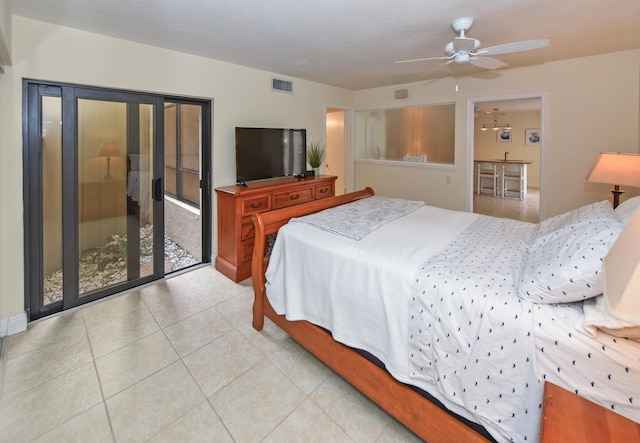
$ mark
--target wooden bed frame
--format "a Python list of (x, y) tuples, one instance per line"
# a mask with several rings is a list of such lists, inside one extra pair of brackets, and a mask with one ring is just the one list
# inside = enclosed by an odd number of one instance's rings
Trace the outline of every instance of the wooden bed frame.
[(374, 195), (374, 191), (370, 187), (360, 191), (268, 212), (253, 215), (253, 222), (255, 229), (255, 242), (252, 260), (252, 282), (255, 296), (253, 308), (253, 327), (259, 331), (263, 328), (265, 315), (301, 345), (365, 395), (423, 439), (431, 443), (446, 442), (488, 442), (486, 438), (408, 386), (396, 380), (387, 372), (352, 349), (335, 341), (328, 332), (306, 321), (287, 321), (284, 315), (278, 315), (271, 306), (266, 296), (265, 287), (265, 273), (269, 258), (266, 254), (268, 236), (275, 233), (293, 217), (298, 217)]

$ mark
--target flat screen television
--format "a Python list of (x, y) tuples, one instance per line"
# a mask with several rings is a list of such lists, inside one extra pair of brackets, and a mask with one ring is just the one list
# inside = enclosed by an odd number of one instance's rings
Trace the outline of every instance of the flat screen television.
[(236, 167), (237, 183), (242, 184), (255, 180), (293, 175), (303, 175), (306, 170), (306, 129), (257, 128), (236, 127), (235, 133), (236, 143)]

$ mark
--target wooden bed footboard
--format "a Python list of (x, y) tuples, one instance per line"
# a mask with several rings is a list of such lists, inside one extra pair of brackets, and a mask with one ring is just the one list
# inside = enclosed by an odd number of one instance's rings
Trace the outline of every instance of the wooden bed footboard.
[(255, 241), (252, 259), (252, 283), (254, 291), (253, 320), (253, 327), (259, 331), (263, 328), (265, 315), (296, 341), (365, 395), (423, 439), (431, 443), (466, 442), (488, 442), (486, 438), (408, 386), (395, 380), (390, 374), (354, 350), (335, 341), (328, 332), (306, 321), (288, 321), (284, 315), (277, 314), (271, 306), (266, 296), (265, 285), (265, 274), (269, 259), (267, 252), (269, 236), (275, 235), (280, 227), (287, 223), (290, 218), (303, 216), (325, 209), (372, 196), (374, 192), (370, 187), (363, 190), (351, 193), (252, 216), (255, 230)]

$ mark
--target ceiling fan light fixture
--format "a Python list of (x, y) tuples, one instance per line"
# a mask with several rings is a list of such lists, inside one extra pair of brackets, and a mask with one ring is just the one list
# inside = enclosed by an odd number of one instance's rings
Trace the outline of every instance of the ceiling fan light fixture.
[(455, 63), (460, 64), (469, 62), (470, 58), (470, 57), (469, 53), (459, 53), (455, 55)]
[(498, 108), (494, 108), (492, 113), (494, 117), (493, 124), (488, 124), (490, 125), (485, 124), (479, 129), (484, 132), (491, 129), (496, 132), (499, 130), (504, 130), (502, 131), (508, 132), (512, 130), (512, 126), (508, 123), (504, 124), (499, 123), (497, 119)]

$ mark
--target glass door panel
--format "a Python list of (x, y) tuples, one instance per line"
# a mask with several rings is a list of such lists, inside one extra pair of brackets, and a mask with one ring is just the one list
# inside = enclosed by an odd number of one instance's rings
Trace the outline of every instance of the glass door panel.
[(43, 220), (42, 231), (43, 252), (42, 256), (43, 264), (43, 306), (62, 301), (63, 293), (63, 243), (62, 220), (62, 106), (61, 97), (47, 96), (41, 96), (42, 168), (41, 172), (42, 188), (42, 216)]
[(204, 137), (203, 126), (204, 107), (200, 104), (194, 104), (178, 102), (164, 102), (164, 169), (166, 198), (165, 199), (165, 272), (174, 272), (199, 263), (203, 261), (202, 245), (201, 170)]
[(151, 189), (153, 153), (153, 105), (86, 99), (77, 99), (77, 128), (78, 248), (79, 257), (78, 270), (79, 293), (81, 297), (118, 284), (153, 275), (154, 228)]

